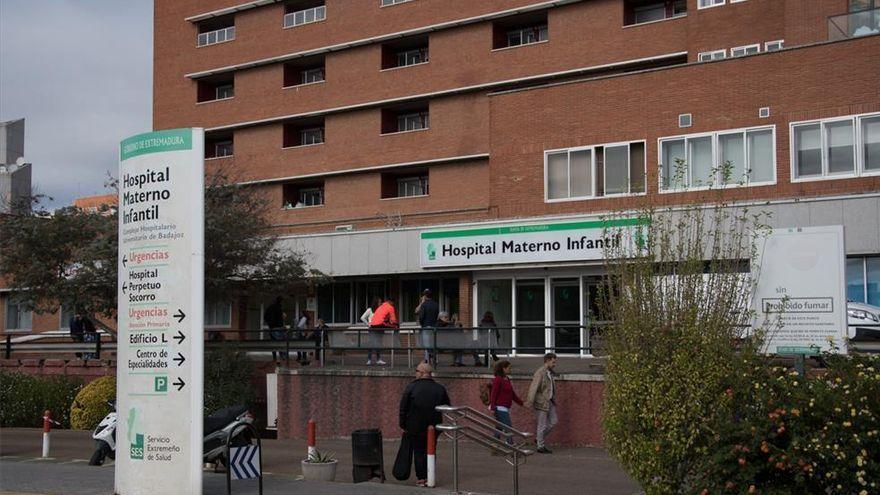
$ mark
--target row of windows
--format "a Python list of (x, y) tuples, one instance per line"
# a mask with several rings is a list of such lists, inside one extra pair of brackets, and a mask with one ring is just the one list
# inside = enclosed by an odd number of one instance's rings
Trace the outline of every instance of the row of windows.
[[(734, 58), (761, 53), (763, 46), (759, 43), (735, 47), (729, 49), (729, 57)], [(728, 57), (728, 52), (724, 49), (702, 52), (698, 53), (698, 60), (701, 62), (724, 59)], [(784, 48), (784, 40), (769, 41), (764, 43), (763, 48), (763, 52), (772, 52), (780, 50)]]
[[(381, 174), (381, 199), (428, 196), (429, 192), (429, 174), (427, 169), (416, 171), (387, 173)], [(303, 181), (305, 182), (290, 183), (282, 185), (282, 205), (284, 209), (292, 209), (325, 205), (324, 181)]]
[[(375, 297), (387, 297), (389, 284), (386, 280), (376, 281), (336, 282), (317, 287), (316, 295), (317, 317), (329, 324), (361, 324), (360, 317)], [(402, 323), (413, 323), (418, 320), (415, 310), (419, 303), (419, 298), (425, 289), (430, 289), (441, 310), (453, 315), (459, 311), (459, 278), (445, 278), (405, 279), (400, 280), (400, 295), (396, 306), (398, 319)]]
[[(759, 127), (692, 134), (658, 139), (658, 158), (661, 192), (725, 187), (767, 185), (776, 183), (776, 143), (774, 126)], [(860, 115), (791, 124), (792, 180), (798, 181), (880, 174), (880, 114)], [(645, 141), (596, 145), (544, 151), (545, 201), (586, 199), (618, 195), (644, 194), (646, 190)]]
[(846, 273), (847, 295), (847, 300), (880, 306), (880, 257), (874, 256), (872, 257), (856, 257), (848, 258), (846, 262)]

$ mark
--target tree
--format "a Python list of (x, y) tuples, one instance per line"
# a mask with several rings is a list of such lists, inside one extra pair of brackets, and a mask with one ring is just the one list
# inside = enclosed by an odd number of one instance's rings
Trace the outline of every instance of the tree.
[[(13, 291), (23, 295), (26, 303), (37, 313), (54, 312), (60, 306), (81, 308), (88, 314), (97, 314), (114, 319), (117, 306), (118, 216), (115, 208), (106, 205), (97, 213), (89, 213), (73, 206), (50, 211), (41, 204), (43, 197), (32, 197), (33, 213), (12, 214), (0, 218), (0, 273)], [(269, 202), (257, 189), (235, 184), (225, 172), (219, 171), (206, 176), (205, 207), (205, 295), (210, 300), (230, 300), (237, 294), (260, 296), (289, 293), (307, 277), (320, 277), (320, 273), (307, 268), (301, 254), (279, 248), (277, 234), (273, 234), (269, 214)]]

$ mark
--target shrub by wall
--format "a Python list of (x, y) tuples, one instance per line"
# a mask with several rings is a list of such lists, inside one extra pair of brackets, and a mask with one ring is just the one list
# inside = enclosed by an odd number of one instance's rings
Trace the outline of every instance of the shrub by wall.
[(254, 405), (256, 395), (251, 380), (254, 369), (253, 363), (249, 361), (244, 353), (237, 351), (230, 346), (214, 349), (205, 353), (204, 377), (204, 410), (207, 415), (219, 409), (232, 405), (243, 404), (250, 407)]
[(97, 426), (100, 422), (111, 410), (108, 401), (116, 398), (116, 380), (114, 376), (106, 376), (93, 381), (85, 386), (78, 394), (70, 407), (71, 427), (75, 429), (90, 430)]
[(61, 424), (52, 427), (70, 428), (70, 405), (82, 385), (81, 379), (64, 376), (35, 376), (14, 372), (0, 371), (0, 427), (43, 427), (43, 412), (47, 409), (52, 412), (53, 419)]

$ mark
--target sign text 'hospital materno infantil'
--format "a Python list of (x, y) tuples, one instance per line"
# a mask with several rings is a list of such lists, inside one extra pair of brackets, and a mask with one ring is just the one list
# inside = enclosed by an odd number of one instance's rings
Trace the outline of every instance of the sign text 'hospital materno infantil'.
[(203, 130), (186, 128), (140, 134), (122, 141), (120, 148), (119, 188), (118, 323), (117, 405), (118, 419), (115, 466), (115, 493), (122, 495), (202, 493), (203, 325), (204, 243), (204, 185)]
[(617, 249), (624, 243), (631, 242), (633, 237), (628, 229), (637, 227), (646, 221), (636, 218), (620, 219), (472, 228), (468, 229), (422, 232), (420, 237), (421, 247), (420, 256), (421, 266), (425, 268), (453, 266), (593, 260), (603, 259), (607, 248)]

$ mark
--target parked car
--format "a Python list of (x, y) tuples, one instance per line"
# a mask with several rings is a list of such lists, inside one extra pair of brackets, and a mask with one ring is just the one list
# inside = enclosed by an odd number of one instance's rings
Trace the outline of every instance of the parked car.
[(858, 302), (848, 301), (847, 306), (848, 330), (848, 338), (855, 340), (869, 340), (880, 339), (880, 307)]

